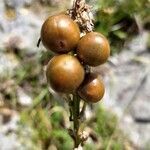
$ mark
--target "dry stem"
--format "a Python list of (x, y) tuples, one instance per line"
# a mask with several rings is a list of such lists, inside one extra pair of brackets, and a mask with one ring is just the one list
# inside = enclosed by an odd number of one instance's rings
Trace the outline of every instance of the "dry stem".
[(78, 147), (81, 142), (79, 135), (79, 129), (80, 123), (79, 119), (80, 109), (80, 97), (79, 99), (78, 95), (74, 94), (73, 97), (73, 116), (74, 130), (74, 145), (75, 143), (74, 147), (77, 148), (78, 148)]
[[(68, 13), (73, 20), (77, 22), (80, 28), (82, 33), (80, 34), (85, 34), (92, 31), (94, 27), (93, 20), (93, 16), (90, 9), (90, 6), (86, 4), (85, 0), (74, 0), (74, 1), (72, 9), (69, 10)], [(80, 144), (81, 145), (82, 145), (86, 138), (81, 138), (81, 133), (79, 133), (79, 129), (81, 120), (79, 119), (82, 119), (81, 116), (83, 117), (85, 110), (86, 104), (84, 103), (83, 107), (80, 113), (80, 99), (78, 95), (77, 94), (73, 94), (72, 104), (70, 106), (70, 120), (73, 121), (74, 127), (74, 128), (70, 133), (71, 137), (73, 137), (74, 141), (74, 148), (78, 148)]]

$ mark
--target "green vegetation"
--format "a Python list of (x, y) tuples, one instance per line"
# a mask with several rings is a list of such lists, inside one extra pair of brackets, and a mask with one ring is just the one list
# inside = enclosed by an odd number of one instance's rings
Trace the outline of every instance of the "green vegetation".
[[(55, 146), (57, 149), (64, 150), (69, 150), (73, 148), (73, 141), (70, 136), (66, 127), (68, 125), (69, 121), (67, 114), (68, 110), (65, 108), (60, 107), (62, 106), (56, 106), (51, 109), (42, 109), (41, 106), (38, 106), (33, 109), (29, 109), (25, 111), (22, 112), (21, 119), (21, 124), (23, 125), (27, 125), (32, 129), (34, 133), (32, 138), (31, 138), (34, 143), (40, 145), (43, 149), (47, 149), (51, 147), (51, 146)], [(87, 142), (84, 149), (86, 150), (99, 149), (104, 150), (102, 149), (107, 149), (109, 143), (109, 148), (113, 150), (117, 150), (124, 149), (126, 148), (126, 144), (131, 144), (126, 140), (124, 140), (124, 136), (121, 131), (117, 130), (114, 135), (114, 130), (117, 124), (117, 119), (115, 115), (114, 116), (112, 112), (106, 110), (100, 106), (96, 111), (96, 113), (93, 117), (86, 121), (84, 126), (85, 126), (91, 130), (89, 140), (90, 138), (91, 142)], [(110, 137), (113, 135), (113, 138)]]
[(38, 143), (41, 144), (42, 149), (47, 149), (51, 146), (53, 145), (62, 150), (70, 150), (73, 146), (73, 142), (65, 126), (65, 118), (63, 118), (68, 116), (66, 114), (65, 116), (66, 110), (63, 108), (58, 106), (54, 107), (51, 109), (43, 109), (39, 106), (34, 109), (25, 111), (22, 113), (21, 120), (21, 124), (25, 124), (31, 127), (36, 134), (33, 135), (37, 135), (31, 138), (34, 138), (30, 140), (33, 140), (35, 142), (34, 144)]
[(120, 52), (124, 44), (130, 40), (133, 36), (139, 32), (140, 32), (140, 28), (142, 27), (149, 22), (150, 18), (150, 8), (149, 10), (150, 5), (149, 0), (119, 0), (100, 0), (97, 5), (98, 9), (96, 16), (97, 16), (96, 25), (96, 30), (103, 33), (105, 35), (109, 38), (111, 46), (112, 54), (115, 52)]

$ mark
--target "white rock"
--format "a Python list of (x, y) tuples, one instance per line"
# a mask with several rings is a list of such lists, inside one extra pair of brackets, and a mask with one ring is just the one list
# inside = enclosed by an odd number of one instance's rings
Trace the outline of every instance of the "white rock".
[(25, 92), (22, 88), (18, 88), (17, 91), (18, 103), (23, 106), (30, 106), (32, 103), (32, 99), (29, 95), (28, 96), (26, 92), (25, 94)]
[[(150, 141), (150, 123), (147, 121), (146, 123), (142, 122), (136, 122), (137, 119), (143, 119), (150, 120), (150, 91), (149, 93), (150, 85), (150, 73), (149, 66), (150, 64), (148, 60), (150, 57), (150, 53), (146, 49), (147, 33), (144, 32), (128, 44), (128, 50), (124, 50), (120, 53), (114, 56), (110, 59), (114, 66), (110, 64), (110, 71), (106, 75), (104, 79), (105, 81), (106, 92), (104, 98), (103, 103), (106, 108), (116, 113), (119, 118), (120, 122), (119, 122), (123, 132), (128, 135), (128, 136), (133, 143), (141, 149), (142, 149), (146, 146), (144, 145)], [(147, 76), (146, 81), (143, 81), (143, 77), (147, 72)], [(133, 61), (137, 57), (141, 57), (137, 59), (141, 61)], [(142, 51), (144, 54), (139, 55)]]
[(8, 78), (12, 76), (15, 72), (15, 70), (18, 66), (19, 68), (19, 62), (16, 57), (16, 56), (12, 54), (8, 54), (0, 53), (0, 76), (1, 80), (3, 78)]

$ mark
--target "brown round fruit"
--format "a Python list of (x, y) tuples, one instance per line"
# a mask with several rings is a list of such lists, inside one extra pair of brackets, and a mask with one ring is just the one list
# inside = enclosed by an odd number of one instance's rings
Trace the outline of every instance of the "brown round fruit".
[(80, 38), (80, 33), (78, 25), (67, 15), (61, 14), (57, 14), (59, 15), (55, 15), (48, 18), (44, 23), (41, 30), (41, 40), (44, 46), (48, 49), (56, 53), (61, 53), (59, 54), (67, 53), (72, 50), (75, 49), (78, 42)]
[(90, 73), (86, 75), (85, 78), (85, 79), (81, 85), (78, 90), (78, 93), (81, 98), (86, 101), (89, 102), (95, 103), (99, 101), (103, 98), (105, 91), (104, 85), (102, 81), (98, 76), (98, 75), (91, 73)]
[(83, 82), (84, 78), (84, 69), (82, 65), (80, 63), (76, 57), (70, 55), (64, 54), (62, 55), (54, 56), (49, 62), (47, 68), (46, 74), (48, 82), (49, 82), (51, 87), (57, 92), (68, 93), (73, 93), (80, 85)]
[(77, 55), (81, 61), (86, 64), (92, 66), (97, 66), (102, 64), (106, 62), (110, 54), (110, 48), (109, 44), (107, 40), (102, 34), (95, 32), (91, 32), (82, 37), (78, 44), (77, 49)]

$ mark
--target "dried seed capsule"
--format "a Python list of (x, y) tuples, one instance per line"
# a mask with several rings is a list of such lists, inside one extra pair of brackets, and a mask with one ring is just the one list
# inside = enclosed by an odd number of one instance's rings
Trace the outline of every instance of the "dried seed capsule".
[(46, 73), (47, 79), (51, 86), (56, 92), (69, 93), (73, 93), (80, 85), (84, 79), (84, 69), (82, 65), (80, 63), (76, 57), (70, 55), (64, 54), (62, 55), (54, 56), (49, 62), (48, 64)]
[(75, 49), (80, 38), (80, 31), (78, 25), (67, 15), (61, 14), (57, 14), (59, 15), (55, 15), (48, 18), (44, 23), (41, 30), (41, 40), (43, 44), (47, 49), (52, 51), (56, 53), (61, 53), (59, 54), (67, 53), (70, 51)]
[(99, 75), (92, 73), (90, 73), (86, 75), (84, 80), (80, 87), (79, 86), (78, 92), (79, 96), (84, 100), (88, 102), (90, 102), (95, 103), (99, 101), (103, 98), (105, 90), (104, 85), (102, 81), (98, 76)]
[(81, 61), (86, 64), (92, 66), (97, 66), (102, 64), (106, 62), (110, 54), (110, 48), (109, 44), (107, 40), (102, 34), (95, 32), (91, 32), (80, 38), (82, 39), (78, 42), (77, 51), (77, 55)]

